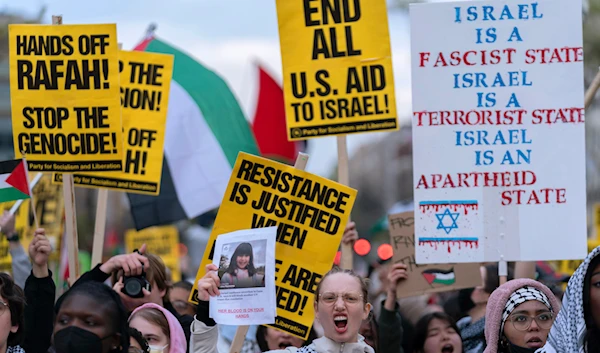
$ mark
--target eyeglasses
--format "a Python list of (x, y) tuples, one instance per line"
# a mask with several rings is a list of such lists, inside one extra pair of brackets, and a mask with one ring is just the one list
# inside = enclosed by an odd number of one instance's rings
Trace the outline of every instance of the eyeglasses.
[(351, 292), (339, 294), (331, 292), (319, 293), (319, 297), (324, 303), (329, 304), (333, 304), (337, 301), (338, 297), (342, 297), (343, 301), (348, 304), (357, 304), (361, 299), (363, 297), (362, 294)]
[(189, 308), (196, 309), (194, 308), (196, 307), (191, 304), (190, 303), (179, 300), (176, 300), (171, 303), (176, 310), (179, 311), (183, 311)]
[(533, 320), (535, 320), (538, 326), (543, 329), (551, 329), (553, 322), (553, 314), (550, 312), (545, 312), (532, 317), (527, 315), (519, 314), (509, 317), (509, 319), (512, 323), (515, 329), (522, 331), (527, 331), (530, 327)]

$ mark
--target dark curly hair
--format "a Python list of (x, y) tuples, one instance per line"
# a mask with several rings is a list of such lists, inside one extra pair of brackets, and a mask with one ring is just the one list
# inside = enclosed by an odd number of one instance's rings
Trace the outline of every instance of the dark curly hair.
[(7, 307), (1, 310), (7, 309), (10, 313), (11, 317), (11, 325), (13, 326), (18, 325), (18, 330), (14, 333), (9, 333), (7, 344), (9, 346), (21, 345), (24, 338), (24, 311), (26, 302), (24, 292), (19, 286), (15, 284), (12, 278), (8, 275), (4, 273), (0, 273), (0, 294)]

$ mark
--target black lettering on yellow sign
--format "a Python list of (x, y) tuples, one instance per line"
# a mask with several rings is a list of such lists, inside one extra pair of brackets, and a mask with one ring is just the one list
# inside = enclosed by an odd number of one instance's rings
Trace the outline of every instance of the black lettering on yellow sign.
[(277, 222), (277, 220), (267, 218), (261, 215), (253, 214), (251, 229), (259, 228), (277, 226), (277, 233), (276, 240), (277, 242), (301, 249), (303, 248), (308, 232), (292, 225), (281, 222)]
[(322, 275), (311, 271), (307, 269), (291, 264), (282, 280), (281, 284), (288, 284), (292, 286), (314, 294), (316, 291), (317, 286), (319, 282), (322, 277)]
[(351, 23), (360, 20), (361, 14), (360, 0), (304, 0), (304, 17), (306, 27), (329, 26), (328, 28), (323, 27), (315, 29), (313, 40), (312, 60), (317, 60), (321, 57), (327, 59), (362, 55), (362, 50), (356, 49), (353, 42), (352, 29), (352, 25), (347, 25), (342, 28), (334, 25), (345, 23)]
[[(162, 99), (162, 92), (158, 91), (136, 88), (120, 87), (121, 97), (121, 104), (123, 108), (146, 110), (156, 111), (160, 111), (160, 107)], [(163, 83), (162, 81), (164, 65), (138, 62), (129, 62), (130, 69), (129, 82), (132, 84), (142, 84), (148, 86), (162, 87)], [(124, 64), (121, 60), (118, 65), (121, 73), (124, 68)]]
[(301, 294), (288, 289), (276, 286), (276, 307), (282, 309), (288, 311), (286, 312), (294, 313), (298, 312), (299, 315), (303, 315), (303, 311), (305, 308), (308, 301), (308, 297)]
[[(33, 60), (21, 59), (17, 60), (17, 86), (19, 90), (57, 90), (61, 89), (70, 90), (109, 89), (108, 77), (109, 67), (107, 59), (89, 59), (79, 60), (70, 59), (64, 60)], [(76, 53), (86, 56), (90, 55), (105, 54), (109, 36), (107, 33), (98, 35), (82, 35), (77, 38), (75, 44), (73, 37), (69, 35), (61, 36), (48, 36), (38, 35), (34, 36), (20, 35), (16, 36), (16, 50), (17, 56), (70, 56)], [(76, 45), (77, 51), (73, 50)]]
[(265, 167), (264, 165), (247, 160), (242, 160), (238, 173), (235, 177), (276, 191), (283, 194), (288, 194), (293, 197), (302, 198), (307, 200), (313, 202), (340, 213), (344, 213), (348, 201), (349, 195), (334, 188), (329, 187), (311, 179), (306, 179), (297, 175), (271, 167)]
[[(82, 154), (86, 155), (105, 154), (112, 154), (117, 152), (117, 142), (116, 133), (84, 133), (57, 133), (37, 132), (33, 133), (23, 132), (17, 135), (19, 150), (31, 155), (56, 154), (60, 155), (71, 154)], [(54, 129), (59, 130), (63, 128), (63, 122), (70, 117), (69, 109), (62, 107), (24, 107), (22, 113), (24, 118), (23, 126), (28, 129)], [(108, 107), (74, 107), (78, 129), (97, 128), (110, 128), (108, 122)]]
[[(145, 175), (146, 171), (145, 169), (148, 159), (148, 150), (133, 150), (129, 148), (126, 150), (125, 161), (125, 173)], [(134, 147), (151, 148), (154, 141), (156, 141), (157, 130), (139, 129), (131, 128), (128, 132), (127, 140), (129, 147)]]
[[(46, 36), (42, 35), (18, 35), (16, 38), (16, 47), (17, 55), (36, 56), (58, 56), (62, 55), (69, 56), (74, 54), (73, 44), (74, 38), (70, 35), (61, 36), (51, 35)], [(108, 42), (109, 34), (97, 34), (95, 35), (82, 35), (77, 38), (77, 45), (78, 53), (82, 55), (94, 55), (106, 53), (106, 48), (109, 44)]]
[(108, 59), (76, 60), (27, 60), (21, 59), (17, 61), (17, 81), (19, 90), (38, 90), (42, 89), (49, 90), (72, 90), (109, 89), (110, 87), (108, 80)]

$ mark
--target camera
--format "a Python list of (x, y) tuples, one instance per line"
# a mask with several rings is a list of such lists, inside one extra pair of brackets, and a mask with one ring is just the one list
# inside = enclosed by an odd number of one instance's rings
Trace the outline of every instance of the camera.
[[(150, 282), (146, 278), (145, 273), (142, 264), (142, 274), (138, 276), (123, 276), (123, 287), (121, 291), (122, 292), (130, 297), (135, 298), (144, 298), (143, 288), (150, 292), (151, 290), (151, 286)], [(140, 253), (136, 249), (134, 252)]]

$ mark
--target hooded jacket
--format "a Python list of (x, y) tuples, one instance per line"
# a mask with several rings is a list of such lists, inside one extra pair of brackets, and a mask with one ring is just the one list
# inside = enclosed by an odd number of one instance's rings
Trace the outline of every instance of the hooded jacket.
[(497, 353), (501, 335), (500, 330), (502, 322), (502, 316), (507, 302), (512, 294), (519, 289), (527, 286), (536, 288), (545, 294), (550, 302), (552, 312), (556, 315), (560, 309), (560, 304), (550, 289), (541, 283), (530, 279), (516, 279), (507, 282), (496, 289), (490, 296), (486, 309), (485, 336), (487, 345), (484, 353)]
[(568, 283), (567, 289), (563, 297), (563, 306), (551, 329), (546, 345), (536, 352), (543, 353), (581, 353), (585, 352), (585, 337), (587, 330), (584, 316), (583, 297), (584, 281), (590, 264), (593, 259), (600, 254), (600, 247), (597, 247), (588, 255), (584, 262), (580, 265), (571, 278)]
[(169, 345), (169, 349), (168, 353), (187, 353), (187, 344), (185, 335), (183, 330), (177, 318), (166, 309), (154, 303), (146, 303), (133, 311), (130, 318), (134, 316), (138, 311), (148, 308), (152, 308), (161, 311), (166, 318), (169, 326), (170, 340)]

